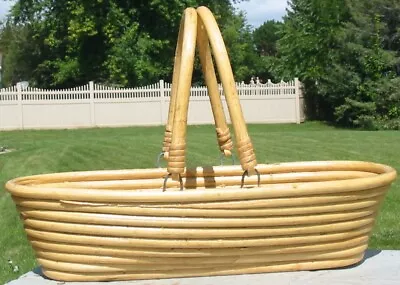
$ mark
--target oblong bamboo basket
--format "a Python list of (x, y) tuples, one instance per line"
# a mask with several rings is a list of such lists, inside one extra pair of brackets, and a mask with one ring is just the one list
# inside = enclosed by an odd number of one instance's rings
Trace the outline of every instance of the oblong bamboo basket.
[[(21, 214), (27, 235), (45, 275), (50, 278), (65, 281), (102, 281), (221, 275), (334, 268), (355, 264), (363, 258), (379, 207), (397, 172), (391, 167), (377, 163), (358, 161), (322, 161), (286, 163), (266, 165), (258, 164), (243, 119), (226, 50), (214, 18), (206, 7), (186, 9), (181, 25), (176, 53), (172, 94), (163, 148), (164, 157), (168, 160), (168, 168), (58, 173), (21, 177), (7, 182), (6, 186)], [(212, 49), (224, 89), (234, 128), (241, 165), (185, 168), (185, 145), (187, 110), (196, 39), (203, 70), (207, 84), (216, 125), (216, 133), (221, 152), (227, 156), (231, 155), (233, 145), (219, 95), (211, 53)]]

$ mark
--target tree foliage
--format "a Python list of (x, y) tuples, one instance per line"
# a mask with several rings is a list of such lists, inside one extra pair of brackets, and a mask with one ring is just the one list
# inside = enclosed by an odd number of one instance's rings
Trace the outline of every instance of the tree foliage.
[(399, 80), (399, 50), (398, 33), (400, 29), (398, 14), (400, 6), (398, 2), (390, 0), (375, 0), (366, 2), (361, 0), (336, 0), (328, 1), (306, 0), (292, 0), (291, 8), (285, 20), (278, 46), (278, 51), (280, 58), (279, 74), (288, 77), (298, 76), (304, 82), (309, 113), (312, 118), (327, 120), (345, 126), (372, 128), (384, 127), (399, 118), (400, 98), (395, 87)]
[(262, 56), (276, 56), (277, 52), (277, 42), (280, 38), (279, 32), (282, 27), (282, 22), (278, 22), (274, 20), (268, 20), (260, 26), (254, 30), (253, 34), (254, 40), (254, 44), (256, 48), (258, 54)]
[[(31, 54), (35, 65), (26, 66), (24, 61), (18, 60), (18, 55), (12, 55), (14, 51), (13, 45), (17, 45), (16, 35), (8, 38), (2, 47), (10, 61), (28, 71), (17, 75), (11, 67), (6, 69), (11, 83), (23, 76), (25, 80), (29, 80), (32, 85), (44, 87), (63, 87), (86, 83), (90, 80), (125, 86), (148, 84), (162, 78), (168, 80), (171, 76), (175, 48), (180, 20), (183, 10), (189, 6), (206, 5), (212, 10), (223, 30), (230, 32), (230, 38), (236, 37), (234, 44), (239, 42), (249, 45), (252, 43), (245, 43), (247, 30), (244, 18), (236, 14), (230, 0), (190, 0), (180, 1), (140, 0), (136, 1), (116, 0), (69, 0), (65, 1), (45, 0), (18, 0), (13, 7), (11, 15), (5, 26), (14, 30), (13, 34), (19, 34), (20, 29), (26, 30), (25, 44), (37, 52)], [(241, 49), (231, 48), (238, 68), (244, 59)], [(21, 48), (17, 53), (26, 55), (30, 54)]]
[(254, 74), (258, 58), (253, 43), (251, 30), (249, 25), (247, 25), (245, 17), (243, 13), (238, 13), (228, 20), (222, 29), (222, 32), (224, 36), (224, 41), (226, 45), (235, 76), (236, 81), (240, 81), (249, 80)]
[[(29, 26), (20, 26), (14, 27), (8, 24), (2, 27), (0, 39), (0, 50), (6, 54), (3, 59), (2, 69), (6, 71), (2, 75), (2, 83), (6, 85), (11, 82), (17, 82), (33, 76), (33, 72), (40, 56), (38, 51), (32, 43), (32, 31)], [(22, 64), (14, 64), (17, 62)]]
[(277, 79), (277, 75), (275, 71), (280, 63), (277, 58), (277, 43), (280, 38), (280, 32), (284, 23), (273, 20), (268, 20), (259, 27), (253, 31), (253, 39), (254, 45), (257, 55), (256, 59), (257, 59), (254, 69), (256, 74), (264, 81), (268, 79), (275, 80)]

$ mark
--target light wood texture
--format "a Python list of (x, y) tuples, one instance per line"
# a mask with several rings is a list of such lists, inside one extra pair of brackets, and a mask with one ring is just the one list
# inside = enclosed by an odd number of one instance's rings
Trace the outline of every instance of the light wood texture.
[[(171, 89), (169, 110), (168, 115), (164, 137), (163, 148), (164, 158), (168, 159), (169, 155), (169, 150), (172, 139), (172, 131), (174, 118), (175, 114), (175, 110), (177, 95), (178, 86), (180, 75), (181, 68), (182, 50), (183, 40), (185, 25), (185, 13), (181, 20), (180, 25), (175, 55), (174, 64), (172, 84)], [(189, 10), (192, 15), (194, 11)]]
[(206, 31), (212, 48), (218, 71), (223, 86), (228, 107), (233, 127), (234, 127), (235, 135), (239, 158), (243, 169), (252, 173), (257, 163), (252, 144), (249, 136), (247, 130), (240, 104), (238, 96), (231, 66), (227, 51), (217, 23), (210, 10), (205, 7), (198, 7), (197, 11)]
[[(197, 14), (193, 14), (191, 10), (186, 10), (183, 30), (182, 43), (178, 42), (177, 55), (181, 57), (175, 61), (180, 64), (174, 71), (174, 75), (180, 77), (174, 81), (175, 85), (172, 96), (177, 97), (171, 100), (169, 121), (173, 117), (173, 121), (169, 151), (165, 156), (168, 161), (168, 172), (174, 174), (180, 174), (184, 172), (185, 164), (186, 139), (187, 117), (194, 58), (194, 46), (193, 41), (197, 41), (203, 71), (210, 95), (210, 99), (215, 120), (218, 139), (221, 148), (227, 156), (231, 154), (232, 145), (221, 103), (211, 56), (210, 44), (212, 49), (224, 91), (232, 123), (234, 128), (239, 158), (242, 168), (252, 174), (257, 163), (254, 151), (243, 116), (229, 59), (221, 33), (215, 20), (210, 10), (204, 6), (197, 9)], [(168, 141), (169, 134), (166, 133), (164, 142)], [(196, 18), (198, 13), (199, 19)]]
[(366, 247), (381, 203), (390, 184), (397, 177), (394, 169), (384, 165), (366, 162), (304, 162), (269, 165), (259, 165), (262, 183), (260, 187), (248, 187), (241, 189), (236, 185), (225, 185), (227, 178), (239, 183), (241, 166), (220, 166), (213, 168), (187, 170), (183, 175), (186, 179), (207, 177), (217, 183), (210, 188), (193, 184), (191, 190), (162, 192), (159, 187), (149, 189), (150, 185), (159, 185), (160, 178), (167, 171), (158, 169), (78, 172), (49, 174), (18, 178), (7, 183), (7, 189), (11, 192), (23, 219), (27, 235), (47, 276), (54, 279), (71, 281), (108, 280), (122, 280), (267, 272), (291, 270), (331, 268), (352, 264), (360, 260)]
[(234, 265), (221, 267), (212, 266), (199, 269), (180, 269), (161, 271), (157, 270), (148, 272), (136, 272), (128, 271), (120, 273), (81, 273), (66, 271), (58, 271), (45, 268), (43, 271), (45, 275), (57, 280), (64, 280), (79, 281), (83, 280), (87, 281), (108, 280), (123, 280), (146, 279), (155, 279), (179, 277), (204, 276), (242, 274), (246, 274), (272, 272), (288, 271), (311, 270), (333, 268), (338, 267), (342, 267), (357, 263), (361, 260), (363, 255), (360, 254), (355, 256), (351, 256), (339, 259), (318, 260), (308, 261), (298, 261), (282, 263), (274, 263), (270, 264), (266, 263), (250, 264), (243, 266)]
[[(233, 148), (233, 144), (228, 126), (226, 120), (221, 99), (219, 94), (219, 90), (210, 48), (207, 34), (201, 19), (197, 19), (197, 39), (196, 39), (202, 71), (206, 82), (208, 94), (210, 98), (211, 106), (214, 118), (218, 143), (221, 151), (226, 156), (230, 156)], [(184, 17), (181, 22), (176, 51), (170, 102), (168, 117), (164, 139), (163, 150), (165, 159), (168, 159), (169, 155), (169, 149), (172, 138), (172, 131), (175, 113), (178, 87), (181, 67), (184, 26)], [(192, 56), (191, 51), (190, 51), (188, 56)]]
[[(6, 187), (11, 194), (23, 220), (26, 233), (46, 276), (60, 281), (101, 281), (220, 275), (333, 268), (354, 264), (362, 259), (381, 204), (391, 184), (396, 179), (396, 171), (389, 166), (376, 163), (359, 161), (318, 161), (257, 165), (232, 82), (229, 61), (214, 19), (208, 9), (201, 7), (196, 10), (188, 8), (182, 21), (174, 72), (175, 98), (170, 110), (171, 144), (167, 150), (169, 168), (95, 171), (45, 174), (17, 178), (7, 182)], [(216, 56), (216, 63), (223, 82), (241, 154), (241, 166), (221, 166), (187, 169), (184, 160), (188, 95), (197, 33), (198, 43), (210, 89), (214, 96), (210, 99), (217, 112), (221, 111), (212, 64), (207, 37)], [(178, 182), (171, 180), (167, 184), (167, 191), (163, 192), (163, 179), (169, 173), (181, 174), (184, 188), (181, 192)], [(246, 177), (243, 189), (240, 184), (243, 169), (250, 170), (256, 166), (260, 176), (260, 185), (256, 186), (256, 176)], [(218, 113), (217, 128), (224, 127), (224, 113)]]
[(228, 126), (226, 120), (220, 95), (212, 57), (211, 51), (207, 34), (202, 19), (198, 17), (197, 34), (197, 43), (200, 61), (202, 68), (203, 73), (206, 83), (208, 91), (210, 98), (212, 110), (214, 116), (216, 128), (217, 137), (221, 152), (223, 152), (225, 156), (230, 156), (233, 148), (233, 144)]
[(182, 42), (178, 44), (181, 50), (179, 63), (180, 65), (176, 67), (178, 78), (175, 80), (176, 90), (175, 108), (171, 103), (170, 109), (174, 108), (171, 143), (169, 149), (168, 155), (166, 157), (168, 160), (168, 172), (174, 174), (179, 174), (183, 172), (185, 167), (186, 136), (187, 116), (190, 90), (192, 79), (196, 43), (197, 31), (197, 14), (195, 8), (186, 8), (184, 14), (184, 20)]

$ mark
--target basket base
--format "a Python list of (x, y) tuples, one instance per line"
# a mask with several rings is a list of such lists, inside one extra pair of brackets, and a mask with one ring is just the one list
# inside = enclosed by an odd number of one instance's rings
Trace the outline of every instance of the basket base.
[(51, 279), (63, 281), (115, 281), (134, 280), (182, 278), (187, 277), (201, 277), (216, 276), (237, 275), (263, 273), (286, 272), (296, 271), (315, 270), (346, 267), (357, 263), (363, 259), (363, 254), (357, 256), (346, 258), (348, 259), (332, 260), (326, 260), (299, 262), (291, 263), (287, 262), (283, 263), (263, 266), (258, 264), (253, 266), (249, 266), (245, 268), (232, 268), (228, 265), (225, 267), (220, 269), (202, 268), (194, 269), (183, 272), (179, 270), (171, 270), (162, 272), (146, 273), (137, 272), (109, 273), (98, 273), (86, 274), (62, 272), (53, 270), (43, 269), (44, 275)]
[[(263, 284), (306, 284), (311, 285), (322, 284), (328, 280), (330, 284), (363, 284), (376, 285), (381, 284), (392, 285), (397, 284), (400, 277), (400, 251), (384, 251), (368, 250), (361, 262), (354, 266), (332, 270), (304, 271), (261, 274), (251, 274), (224, 276), (209, 277), (172, 279), (152, 280), (140, 280), (128, 282), (122, 281), (111, 282), (110, 285), (122, 285), (129, 284), (142, 285), (146, 284), (159, 285), (168, 285), (177, 284), (184, 285), (227, 284), (231, 285), (248, 284), (260, 285)], [(17, 280), (12, 281), (7, 285), (26, 285), (30, 284), (45, 285), (55, 285), (59, 282), (47, 279), (40, 274), (40, 269), (28, 273)], [(67, 282), (63, 285), (73, 284)], [(89, 283), (93, 285), (98, 283)]]

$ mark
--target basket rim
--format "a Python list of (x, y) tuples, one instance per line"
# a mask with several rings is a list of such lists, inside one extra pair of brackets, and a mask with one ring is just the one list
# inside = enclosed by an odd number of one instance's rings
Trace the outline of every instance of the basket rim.
[[(344, 192), (360, 191), (370, 189), (389, 186), (397, 177), (397, 173), (395, 169), (387, 165), (372, 162), (358, 161), (304, 161), (300, 162), (288, 162), (272, 164), (261, 164), (257, 167), (272, 172), (267, 175), (274, 173), (289, 173), (301, 169), (312, 171), (339, 169), (343, 170), (375, 172), (377, 176), (342, 180), (270, 184), (262, 185), (258, 187), (241, 189), (237, 187), (216, 188), (212, 190), (196, 189), (195, 190), (158, 192), (142, 190), (98, 189), (86, 188), (69, 188), (43, 187), (33, 184), (40, 179), (53, 179), (58, 176), (62, 179), (72, 178), (76, 181), (86, 181), (77, 179), (85, 179), (102, 176), (111, 178), (116, 175), (127, 175), (132, 174), (141, 176), (145, 173), (149, 174), (151, 178), (160, 178), (167, 173), (166, 169), (138, 169), (63, 172), (59, 173), (43, 174), (15, 178), (6, 183), (6, 189), (13, 195), (21, 198), (98, 202), (194, 202), (256, 199), (285, 197)], [(225, 171), (235, 171), (239, 174), (242, 170), (240, 166), (215, 166), (210, 168), (216, 175)], [(199, 167), (185, 170), (187, 176), (200, 173), (210, 174), (204, 171), (206, 168)]]

